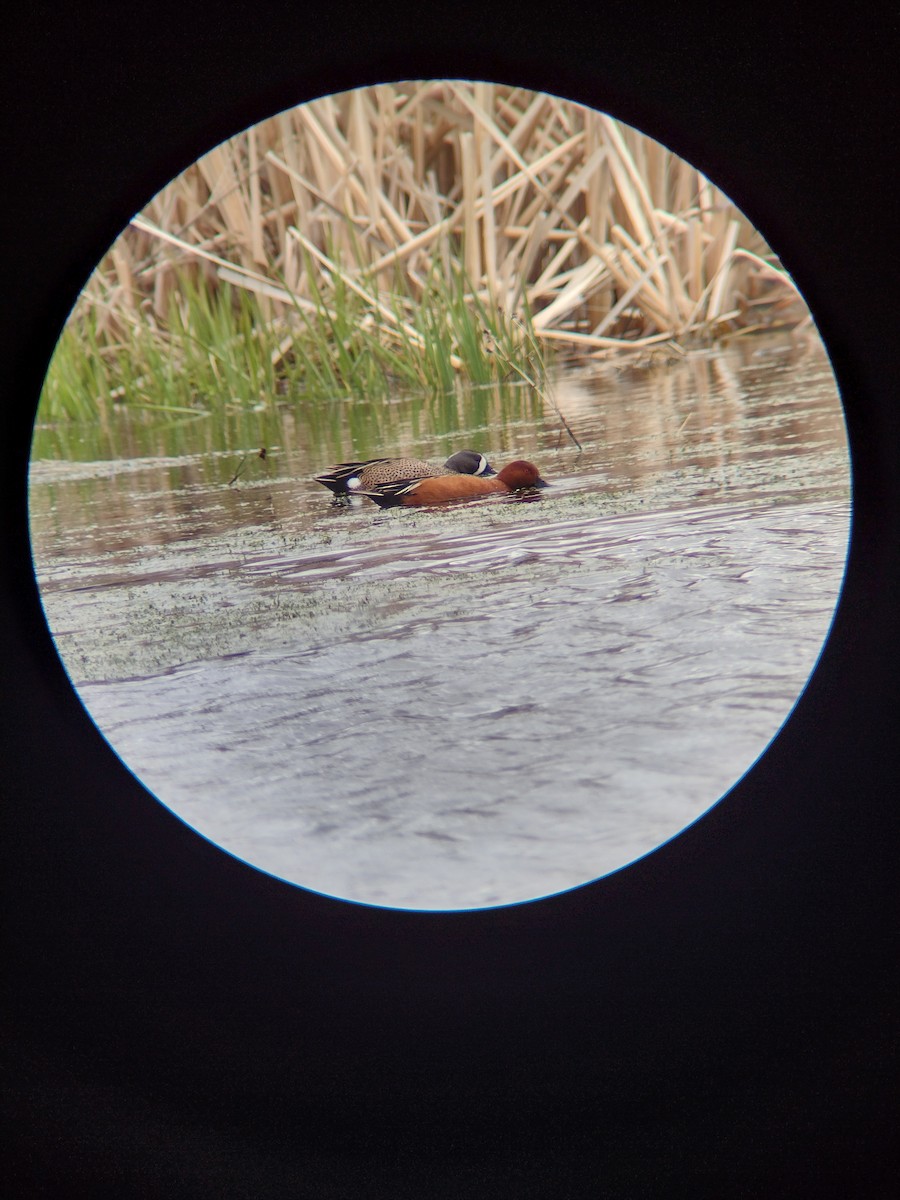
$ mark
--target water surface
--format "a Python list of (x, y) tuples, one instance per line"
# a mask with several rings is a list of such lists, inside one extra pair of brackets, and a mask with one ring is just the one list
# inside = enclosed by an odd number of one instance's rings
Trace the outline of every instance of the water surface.
[[(408, 396), (368, 414), (340, 400), (324, 416), (297, 399), (272, 412), (243, 415), (237, 427), (128, 425), (102, 430), (39, 431), (31, 482), (32, 532), (45, 609), (63, 661), (93, 719), (125, 762), (182, 819), (229, 852), (284, 879), (346, 899), (414, 908), (459, 908), (515, 902), (584, 883), (639, 858), (701, 816), (762, 753), (805, 685), (827, 633), (841, 581), (850, 522), (846, 442), (834, 380), (817, 339), (747, 339), (726, 351), (564, 375), (547, 403), (515, 389), (437, 400)], [(338, 507), (310, 477), (333, 461), (391, 451), (437, 458), (471, 445), (500, 465), (514, 457), (531, 457), (554, 486), (535, 500), (491, 499), (430, 510), (382, 512), (364, 500)], [(556, 407), (564, 413), (582, 448), (563, 430)]]

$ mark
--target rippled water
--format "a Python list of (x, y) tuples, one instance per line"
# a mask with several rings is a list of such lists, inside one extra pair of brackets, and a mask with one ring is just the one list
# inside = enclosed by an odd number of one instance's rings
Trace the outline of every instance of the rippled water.
[[(34, 463), (32, 475), (32, 527), (45, 608), (66, 666), (92, 716), (114, 748), (155, 794), (206, 837), (255, 865), (306, 887), (368, 903), (425, 908), (466, 907), (512, 902), (575, 886), (632, 862), (695, 820), (754, 762), (784, 720), (814, 666), (832, 616), (843, 570), (849, 521), (846, 451), (834, 384), (822, 354), (792, 352), (764, 358), (718, 355), (690, 374), (671, 366), (662, 376), (562, 381), (557, 396), (584, 449), (563, 438), (552, 410), (493, 429), (463, 428), (453, 442), (486, 450), (498, 464), (524, 452), (555, 485), (534, 502), (494, 499), (428, 511), (378, 511), (366, 501), (340, 508), (308, 477), (333, 459), (283, 444), (276, 468), (261, 463), (230, 488), (234, 454), (219, 450), (171, 459)], [(412, 439), (397, 452), (434, 453)], [(347, 457), (380, 448), (345, 446)]]

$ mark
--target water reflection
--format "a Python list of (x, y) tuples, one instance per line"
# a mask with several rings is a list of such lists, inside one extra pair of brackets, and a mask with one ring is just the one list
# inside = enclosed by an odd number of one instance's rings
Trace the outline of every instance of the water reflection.
[[(145, 784), (197, 829), (234, 853), (287, 879), (353, 900), (418, 907), (460, 907), (516, 901), (582, 883), (642, 855), (699, 816), (755, 759), (784, 720), (816, 661), (840, 585), (848, 528), (848, 457), (834, 380), (818, 341), (786, 337), (741, 341), (725, 352), (561, 374), (547, 403), (525, 388), (506, 386), (440, 399), (400, 397), (393, 404), (310, 406), (300, 398), (257, 412), (170, 427), (121, 415), (94, 430), (38, 430), (32, 469), (31, 506), (35, 559), (49, 622), (68, 670), (101, 730)], [(497, 466), (514, 457), (532, 458), (554, 486), (532, 504), (485, 501), (429, 511), (380, 512), (364, 501), (339, 509), (310, 477), (334, 460), (391, 452), (441, 459), (464, 445), (482, 449)], [(577, 435), (580, 451), (564, 430), (556, 405)], [(244, 454), (249, 457), (236, 485), (227, 486)]]

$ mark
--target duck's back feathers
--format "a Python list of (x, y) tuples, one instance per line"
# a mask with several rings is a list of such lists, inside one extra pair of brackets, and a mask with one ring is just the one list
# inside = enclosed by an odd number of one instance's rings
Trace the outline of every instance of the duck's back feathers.
[(380, 487), (398, 480), (403, 481), (449, 475), (463, 474), (475, 476), (488, 476), (496, 473), (483, 455), (471, 450), (464, 450), (454, 454), (442, 465), (418, 459), (406, 458), (382, 458), (337, 464), (313, 479), (328, 488), (337, 496), (366, 493), (370, 489)]

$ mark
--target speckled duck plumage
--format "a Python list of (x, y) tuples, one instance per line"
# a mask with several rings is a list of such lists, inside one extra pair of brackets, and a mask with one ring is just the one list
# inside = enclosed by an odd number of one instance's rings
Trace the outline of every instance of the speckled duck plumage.
[(449, 475), (491, 476), (496, 473), (482, 454), (471, 450), (455, 452), (442, 466), (424, 460), (405, 458), (383, 458), (338, 464), (313, 478), (333, 492), (335, 496), (344, 496), (380, 487), (398, 480), (407, 480)]

